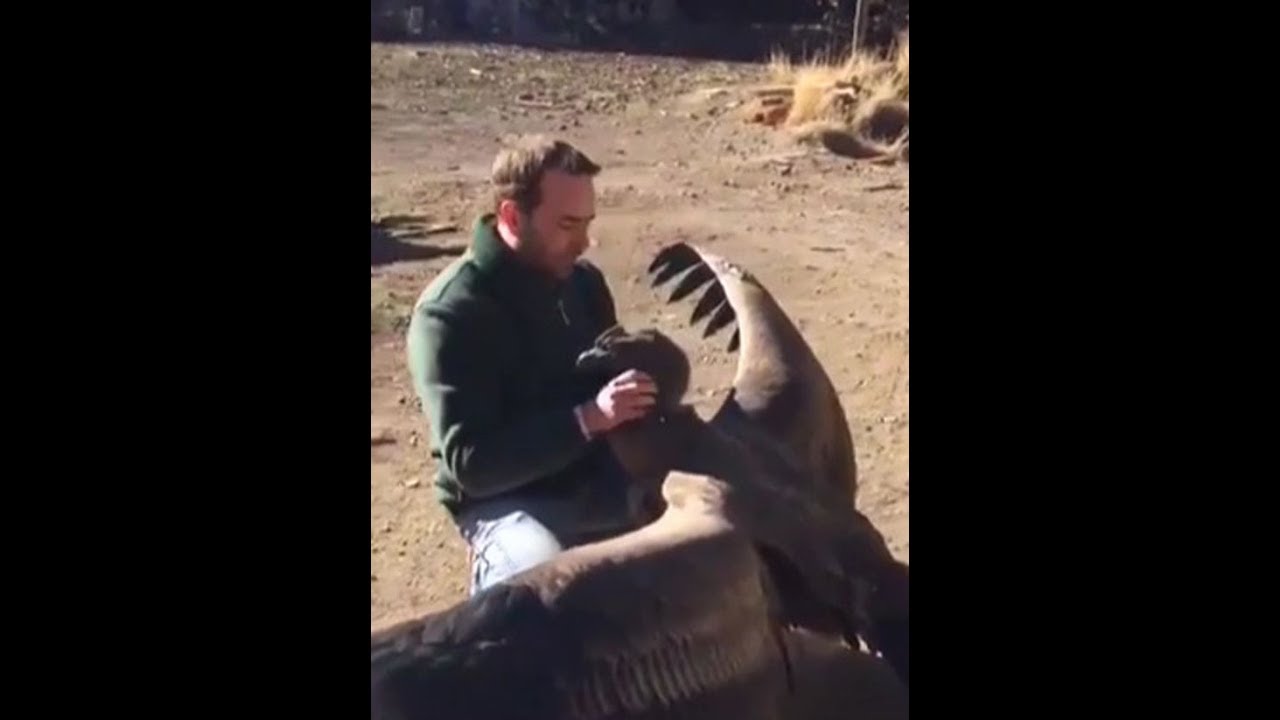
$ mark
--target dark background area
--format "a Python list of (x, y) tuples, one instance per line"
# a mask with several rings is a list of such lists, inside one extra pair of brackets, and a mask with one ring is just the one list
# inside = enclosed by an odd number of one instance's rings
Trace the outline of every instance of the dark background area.
[[(383, 42), (479, 41), (552, 49), (617, 51), (726, 60), (756, 60), (774, 50), (797, 54), (825, 51), (841, 54), (848, 51), (853, 35), (854, 0), (519, 0), (521, 21), (511, 21), (512, 0), (371, 0), (371, 40)], [(886, 49), (909, 22), (909, 0), (867, 0), (866, 18), (861, 45)]]

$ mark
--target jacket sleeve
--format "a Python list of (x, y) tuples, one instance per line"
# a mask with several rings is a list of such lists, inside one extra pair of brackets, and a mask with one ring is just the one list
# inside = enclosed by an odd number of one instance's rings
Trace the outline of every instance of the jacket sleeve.
[(583, 455), (589, 445), (578, 424), (572, 406), (551, 407), (520, 417), (510, 417), (501, 404), (498, 353), (502, 349), (492, 339), (502, 326), (477, 300), (446, 306), (423, 304), (415, 310), (408, 334), (408, 356), (414, 384), (427, 415), (433, 442), (441, 456), (440, 460), (468, 496), (483, 498), (510, 491), (561, 470)]

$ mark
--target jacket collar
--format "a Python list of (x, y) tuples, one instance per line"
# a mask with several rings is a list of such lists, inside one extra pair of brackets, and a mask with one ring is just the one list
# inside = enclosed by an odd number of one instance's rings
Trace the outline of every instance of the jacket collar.
[(478, 218), (474, 227), (470, 254), (475, 265), (480, 271), (499, 281), (498, 286), (502, 291), (525, 297), (529, 296), (546, 297), (558, 296), (563, 286), (562, 282), (537, 271), (519, 262), (512, 250), (499, 237), (496, 226), (496, 214), (488, 213)]

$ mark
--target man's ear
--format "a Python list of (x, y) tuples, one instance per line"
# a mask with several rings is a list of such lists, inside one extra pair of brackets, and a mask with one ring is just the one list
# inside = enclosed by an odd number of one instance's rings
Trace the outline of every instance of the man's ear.
[(518, 233), (520, 230), (521, 215), (517, 203), (511, 199), (504, 199), (499, 202), (497, 209), (497, 217), (502, 223)]

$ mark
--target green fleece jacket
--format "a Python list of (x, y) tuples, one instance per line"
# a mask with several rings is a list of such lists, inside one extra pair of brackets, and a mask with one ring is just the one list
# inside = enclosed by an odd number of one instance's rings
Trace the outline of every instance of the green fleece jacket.
[(470, 249), (429, 284), (415, 305), (408, 332), (408, 360), (413, 382), (429, 422), (433, 456), (437, 459), (436, 495), (454, 516), (472, 501), (517, 492), (538, 495), (568, 494), (587, 479), (593, 459), (606, 447), (584, 437), (572, 408), (591, 397), (601, 383), (574, 375), (574, 360), (602, 331), (617, 322), (614, 301), (600, 271), (581, 259), (569, 281), (558, 282), (521, 264), (497, 235), (492, 214), (477, 220)]

